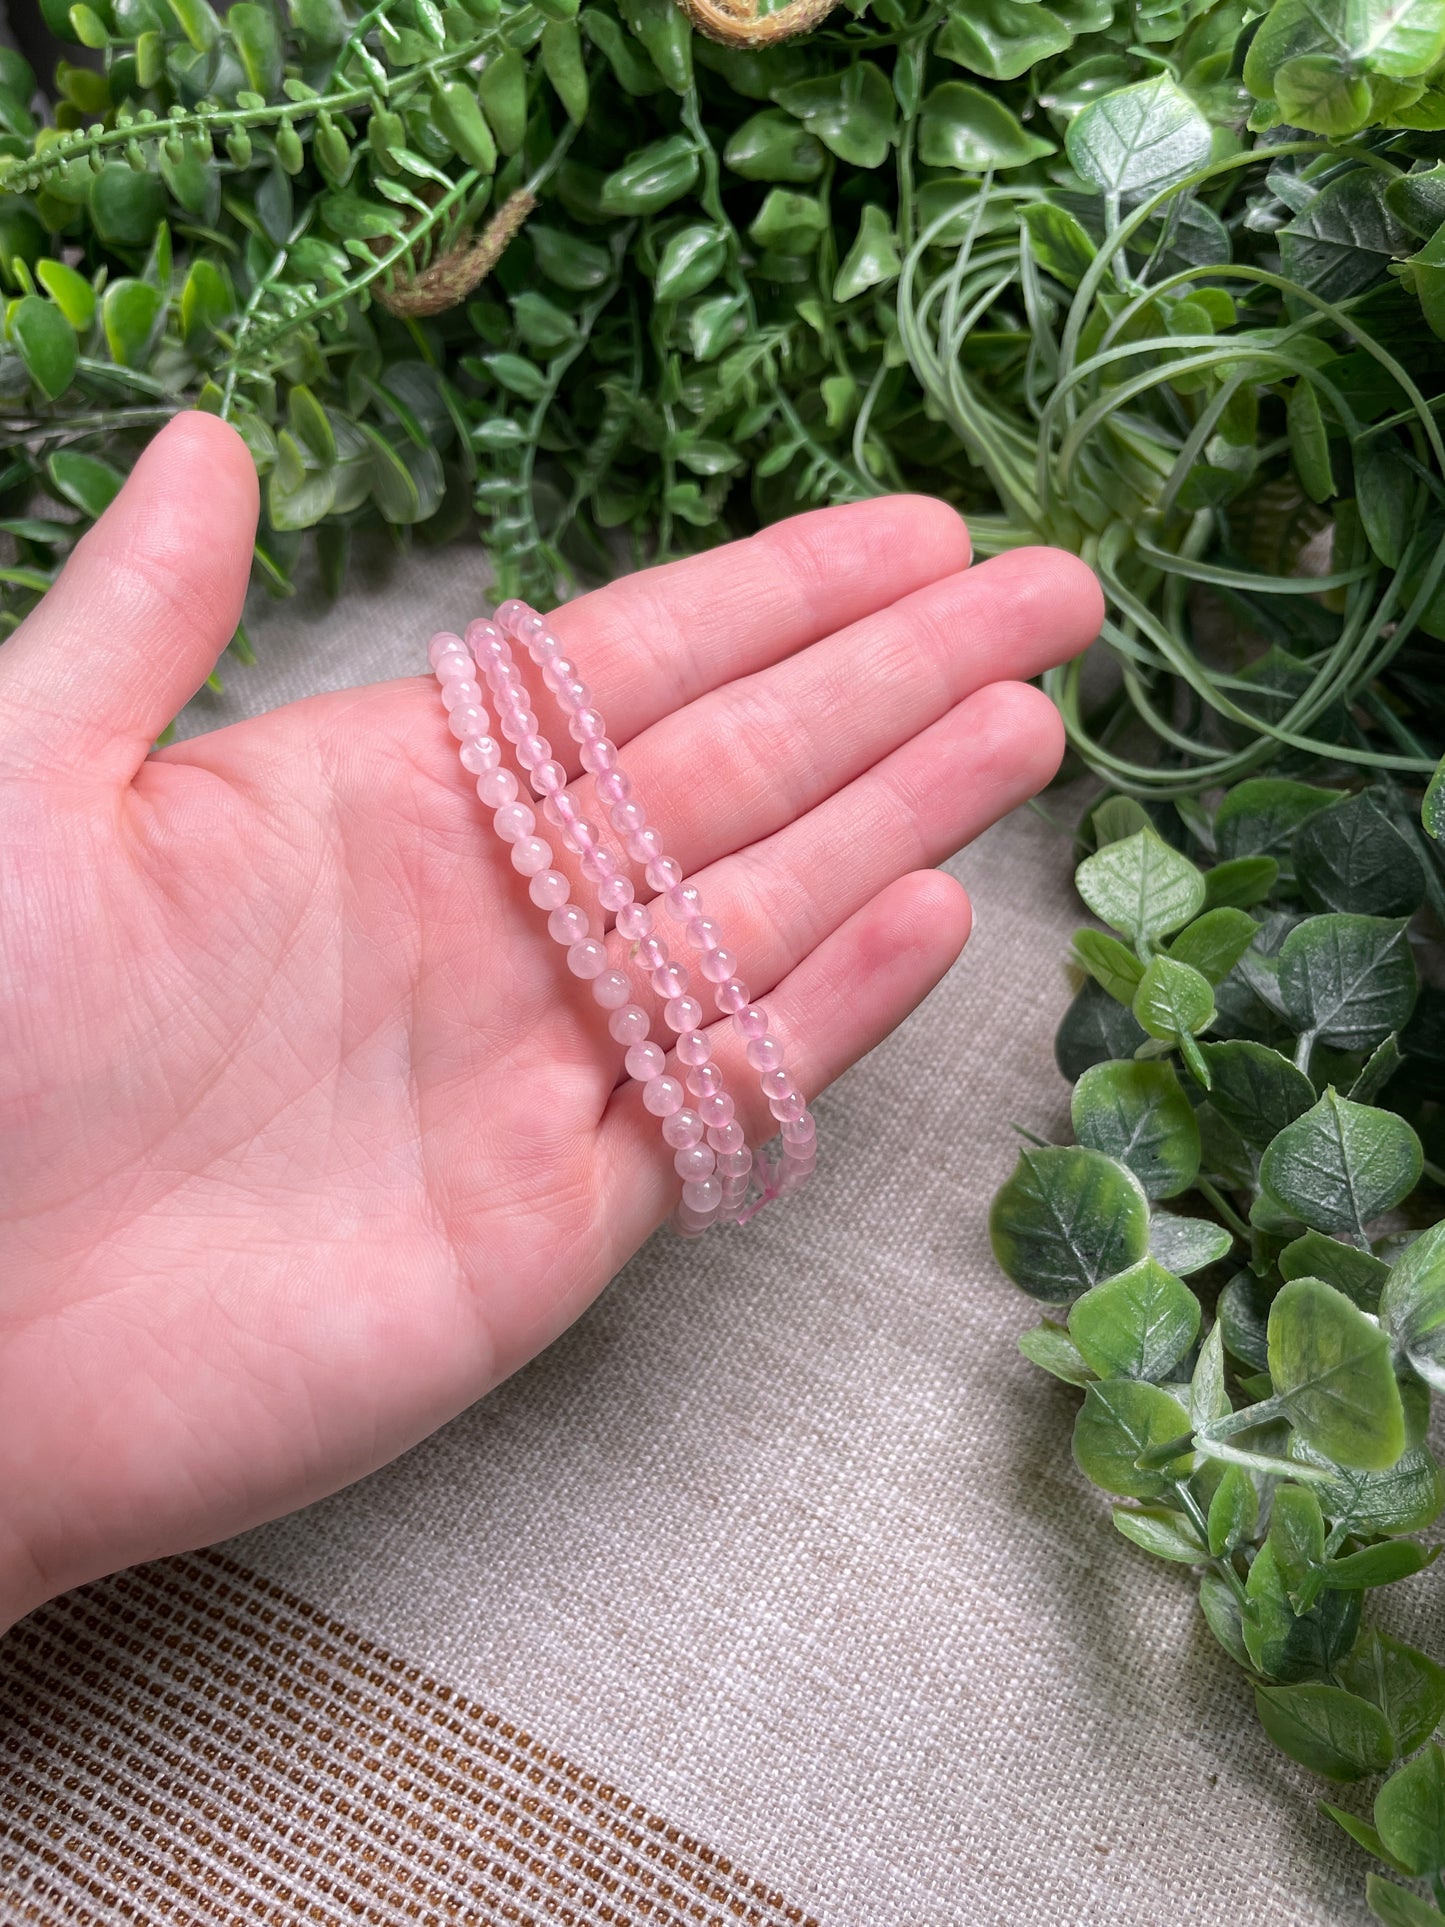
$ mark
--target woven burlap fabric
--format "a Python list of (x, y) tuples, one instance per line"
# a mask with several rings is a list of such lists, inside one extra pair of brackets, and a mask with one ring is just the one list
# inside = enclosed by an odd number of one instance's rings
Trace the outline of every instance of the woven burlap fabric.
[[(649, 1244), (552, 1350), (399, 1462), (334, 1498), (231, 1543), (218, 1562), (166, 1561), (62, 1619), (21, 1655), (30, 1706), (73, 1641), (111, 1638), (92, 1671), (126, 1664), (166, 1682), (166, 1597), (206, 1597), (237, 1643), (262, 1595), (293, 1629), (302, 1607), (328, 1627), (325, 1658), (279, 1660), (273, 1676), (329, 1679), (355, 1645), (515, 1730), (649, 1814), (665, 1816), (710, 1866), (743, 1867), (772, 1902), (677, 1902), (677, 1919), (815, 1919), (826, 1927), (1362, 1923), (1363, 1859), (1313, 1807), (1321, 1789), (1263, 1740), (1239, 1674), (1209, 1643), (1186, 1576), (1154, 1564), (1122, 1540), (1068, 1458), (1075, 1395), (1023, 1362), (1015, 1338), (1033, 1312), (993, 1267), (984, 1227), (989, 1199), (1016, 1157), (1015, 1121), (1052, 1133), (1066, 1126), (1066, 1091), (1050, 1059), (1073, 904), (1068, 836), (1024, 810), (951, 865), (973, 895), (977, 928), (963, 962), (912, 1018), (819, 1103), (823, 1156), (812, 1188), (742, 1233)], [(469, 616), (482, 594), (475, 558), (457, 551), (396, 562), (331, 612), (309, 598), (259, 612), (252, 628), (262, 663), (193, 705), (183, 728), (204, 729), (306, 692), (413, 670), (429, 629)], [(208, 1761), (206, 1798), (221, 1816), (257, 1806), (251, 1754), (196, 1751), (210, 1716), (181, 1683), (164, 1756)], [(64, 1742), (80, 1763), (66, 1811), (102, 1797), (103, 1706)], [(13, 1843), (0, 1866), (39, 1921), (71, 1917), (33, 1901), (42, 1847)], [(559, 1916), (579, 1920), (664, 1918), (632, 1860), (634, 1900)], [(417, 1919), (397, 1891), (366, 1889), (369, 1919)], [(1440, 1594), (1433, 1575), (1417, 1582), (1413, 1614), (1428, 1642)], [(152, 1821), (151, 1859), (178, 1851), (176, 1818)], [(500, 1902), (438, 1909), (437, 1918), (509, 1919)], [(453, 1746), (492, 1757), (479, 1715)], [(328, 1800), (325, 1759), (309, 1769), (312, 1806)], [(459, 1895), (456, 1870), (434, 1876), (443, 1899)], [(50, 1793), (25, 1795), (42, 1820)]]

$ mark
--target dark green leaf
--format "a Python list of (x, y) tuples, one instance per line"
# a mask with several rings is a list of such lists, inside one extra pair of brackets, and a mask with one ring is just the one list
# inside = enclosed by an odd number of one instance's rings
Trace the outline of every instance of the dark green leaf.
[(808, 185), (820, 178), (826, 164), (826, 152), (820, 141), (792, 116), (777, 109), (768, 109), (752, 116), (730, 136), (723, 153), (725, 165), (746, 179), (775, 184)]
[(10, 315), (10, 329), (28, 372), (47, 400), (55, 400), (69, 388), (76, 371), (79, 349), (74, 328), (57, 303), (31, 293), (15, 303)]
[(114, 247), (141, 249), (149, 245), (159, 221), (165, 216), (166, 192), (157, 175), (134, 172), (122, 162), (108, 162), (93, 176), (89, 191), (90, 212), (99, 236)]
[(882, 166), (896, 137), (897, 108), (892, 88), (883, 70), (871, 61), (855, 59), (839, 71), (776, 88), (773, 96), (779, 107), (802, 122), (807, 131), (844, 162), (852, 166), (871, 169)]
[(1390, 1267), (1369, 1253), (1312, 1229), (1287, 1246), (1279, 1257), (1279, 1269), (1286, 1280), (1308, 1276), (1320, 1278), (1348, 1297), (1363, 1310), (1372, 1313), (1376, 1311), (1382, 1286), (1390, 1274)]
[(1251, 1271), (1245, 1270), (1236, 1274), (1223, 1289), (1218, 1300), (1217, 1313), (1225, 1344), (1232, 1356), (1258, 1371), (1267, 1367), (1267, 1324), (1270, 1301), (1260, 1282)]
[(1160, 1062), (1121, 1061), (1096, 1065), (1084, 1073), (1073, 1094), (1072, 1113), (1075, 1132), (1081, 1144), (1120, 1160), (1134, 1173), (1149, 1198), (1169, 1197), (1189, 1188), (1199, 1169), (1199, 1134), (1194, 1114), (1171, 1065)]
[[(1400, 1534), (1421, 1531), (1435, 1521), (1445, 1503), (1445, 1482), (1428, 1447), (1416, 1444), (1405, 1452), (1395, 1466), (1381, 1473), (1334, 1468), (1332, 1478), (1314, 1485), (1327, 1518), (1337, 1526), (1361, 1534)], [(1329, 1467), (1331, 1462), (1311, 1449), (1304, 1440), (1295, 1437), (1290, 1444), (1291, 1455), (1316, 1467)]]
[(1300, 824), (1315, 812), (1338, 801), (1339, 792), (1281, 779), (1249, 779), (1229, 790), (1216, 815), (1216, 834), (1221, 858), (1232, 860), (1274, 853), (1288, 846)]
[(933, 46), (939, 56), (994, 81), (1011, 80), (1069, 47), (1074, 33), (1054, 14), (1034, 0), (980, 0), (966, 12), (950, 12)]
[(1332, 913), (1309, 919), (1290, 932), (1279, 952), (1279, 991), (1285, 1007), (1298, 1028), (1316, 1032), (1321, 1042), (1345, 1050), (1373, 1049), (1389, 1032), (1402, 1030), (1413, 1010), (1418, 986), (1414, 961), (1403, 922)]
[(108, 462), (73, 450), (57, 450), (48, 460), (47, 471), (57, 494), (90, 517), (99, 517), (118, 493), (124, 479), (123, 475)]
[(1423, 868), (1413, 849), (1368, 792), (1349, 797), (1308, 819), (1295, 834), (1292, 852), (1296, 874), (1307, 901), (1316, 909), (1388, 918), (1409, 917), (1423, 902), (1426, 884)]
[(1083, 984), (1061, 1021), (1054, 1043), (1055, 1059), (1061, 1074), (1072, 1083), (1093, 1063), (1131, 1056), (1146, 1035), (1129, 1010), (1116, 1001), (1092, 979)]
[(1399, 1202), (1418, 1183), (1422, 1167), (1421, 1143), (1409, 1125), (1394, 1113), (1352, 1103), (1330, 1088), (1312, 1109), (1283, 1129), (1265, 1150), (1260, 1167), (1260, 1182), (1270, 1198), (1300, 1221), (1318, 1231), (1348, 1230), (1363, 1236), (1366, 1225)]
[(1353, 1644), (1360, 1624), (1360, 1594), (1322, 1590), (1307, 1613), (1297, 1615), (1289, 1604), (1271, 1547), (1266, 1540), (1251, 1565), (1247, 1584), (1248, 1608), (1243, 1621), (1243, 1635), (1254, 1669), (1285, 1683), (1299, 1682), (1332, 1670)]
[(919, 154), (925, 165), (968, 172), (989, 169), (1011, 169), (1055, 152), (1055, 143), (1028, 132), (1014, 113), (999, 98), (967, 83), (950, 81), (935, 86), (925, 98), (919, 132)]
[(1242, 856), (1219, 863), (1205, 873), (1206, 905), (1208, 909), (1223, 907), (1247, 908), (1264, 901), (1275, 887), (1279, 870), (1278, 861), (1268, 856)]
[(1368, 1702), (1323, 1681), (1288, 1685), (1255, 1686), (1256, 1708), (1268, 1735), (1283, 1752), (1324, 1777), (1339, 1782), (1356, 1780), (1384, 1770), (1392, 1756), (1392, 1739), (1384, 1716)]
[(1254, 1664), (1244, 1643), (1241, 1610), (1235, 1593), (1219, 1573), (1210, 1571), (1202, 1576), (1199, 1596), (1201, 1609), (1210, 1628), (1223, 1650), (1242, 1668), (1249, 1670)]
[(1200, 1045), (1212, 1077), (1210, 1104), (1248, 1143), (1262, 1149), (1287, 1126), (1311, 1108), (1317, 1100), (1310, 1080), (1279, 1052), (1249, 1040), (1234, 1039)]
[(1012, 1177), (995, 1197), (990, 1215), (990, 1234), (996, 1258), (1008, 1276), (1032, 1295), (1053, 1302), (1067, 1302), (1144, 1257), (1148, 1235), (1148, 1204), (1140, 1185), (1127, 1169), (1106, 1156), (1085, 1148), (1025, 1148)]
[(1374, 1821), (1385, 1849), (1411, 1875), (1434, 1874), (1445, 1866), (1445, 1755), (1437, 1744), (1430, 1744), (1389, 1778), (1379, 1790), (1374, 1801)]

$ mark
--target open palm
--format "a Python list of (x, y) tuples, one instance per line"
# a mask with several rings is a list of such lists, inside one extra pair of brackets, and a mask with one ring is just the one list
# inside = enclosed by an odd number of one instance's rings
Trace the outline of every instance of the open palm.
[[(384, 1462), (519, 1366), (569, 1323), (664, 1216), (677, 1193), (670, 1155), (592, 1001), (571, 978), (462, 772), (433, 683), (420, 677), (317, 698), (150, 755), (151, 741), (207, 674), (240, 612), (255, 518), (255, 481), (244, 447), (223, 424), (196, 414), (166, 428), (51, 594), (0, 654), (0, 1491), (0, 1625), (60, 1590), (123, 1564), (216, 1539), (307, 1501)], [(555, 626), (598, 694), (649, 812), (721, 921), (809, 1096), (888, 1032), (955, 960), (968, 931), (966, 898), (934, 865), (1051, 776), (1061, 743), (1052, 707), (1019, 681), (1082, 646), (1100, 619), (1093, 577), (1066, 556), (1031, 550), (967, 569), (964, 527), (939, 503), (898, 497), (818, 512), (703, 557), (633, 577), (559, 610)], [(755, 1144), (772, 1126), (726, 1025), (715, 1048)], [(431, 629), (464, 624), (476, 609), (418, 611), (418, 664)]]

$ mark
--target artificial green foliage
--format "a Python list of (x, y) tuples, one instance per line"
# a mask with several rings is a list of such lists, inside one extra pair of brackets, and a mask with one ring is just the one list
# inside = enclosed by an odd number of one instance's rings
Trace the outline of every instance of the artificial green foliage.
[[(1392, 1874), (1370, 1879), (1367, 1899), (1381, 1921), (1440, 1922), (1445, 1911), (1445, 1757), (1431, 1738), (1445, 1711), (1445, 1666), (1365, 1621), (1366, 1594), (1421, 1574), (1440, 1549), (1417, 1539), (1445, 1509), (1445, 1482), (1426, 1439), (1432, 1392), (1445, 1387), (1445, 1120), (1436, 1065), (1443, 994), (1422, 981), (1417, 962), (1440, 900), (1441, 859), (1425, 826), (1389, 783), (1346, 792), (1274, 777), (1245, 780), (1204, 808), (1106, 800), (1087, 817), (1077, 878), (1084, 901), (1117, 934), (1081, 929), (1072, 940), (1076, 1001), (1060, 1027), (1059, 1062), (1073, 1082), (1073, 1145), (1031, 1144), (994, 1205), (994, 1247), (1009, 1276), (1050, 1308), (1020, 1344), (1029, 1360), (1084, 1393), (1073, 1436), (1077, 1467), (1110, 1497), (1114, 1528), (1150, 1556), (1197, 1571), (1201, 1612), (1223, 1649), (1249, 1674), (1262, 1727), (1282, 1750), (1332, 1783), (1377, 1782), (1372, 1810), (1325, 1809)], [(1210, 907), (1219, 870), (1232, 871), (1221, 894), (1248, 901)], [(1269, 864), (1242, 889), (1238, 864)]]
[[(153, 427), (184, 405), (222, 412), (245, 434), (264, 484), (257, 578), (285, 594), (309, 551), (334, 587), (358, 531), (406, 542), (478, 531), (506, 590), (549, 600), (576, 580), (711, 542), (805, 506), (904, 487), (939, 492), (968, 512), (981, 554), (1043, 539), (1078, 550), (1100, 571), (1123, 687), (1094, 712), (1072, 668), (1049, 676), (1077, 749), (1121, 787), (1159, 796), (1237, 780), (1278, 756), (1336, 749), (1371, 770), (1424, 775), (1445, 746), (1432, 646), (1445, 632), (1445, 449), (1439, 419), (1445, 322), (1445, 132), (1441, 0), (1280, 0), (1261, 16), (1230, 0), (849, 0), (807, 35), (755, 49), (701, 39), (671, 0), (356, 1), (50, 0), (51, 26), (89, 51), (59, 65), (43, 126), (26, 63), (7, 52), (0, 73), (0, 273), (9, 299), (0, 362), (0, 516), (14, 545), (0, 616), (9, 627), (33, 605), (104, 493), (95, 476), (125, 472)], [(1325, 825), (1303, 862), (1311, 907), (1343, 844), (1375, 882), (1361, 915), (1408, 915), (1419, 875), (1368, 808)], [(1206, 1019), (1195, 979), (1165, 969), (1147, 987), (1140, 1020), (1161, 1045)], [(1270, 886), (1257, 822), (1220, 866), (1209, 908), (1249, 909)], [(1227, 967), (1227, 923), (1172, 958), (1204, 978)], [(57, 491), (56, 457), (100, 465)]]

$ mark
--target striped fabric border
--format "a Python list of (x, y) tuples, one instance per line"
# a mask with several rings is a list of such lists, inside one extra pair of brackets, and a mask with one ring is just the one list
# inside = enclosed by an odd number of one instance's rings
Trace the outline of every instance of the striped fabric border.
[(134, 1569), (50, 1603), (0, 1640), (0, 1903), (6, 1923), (196, 1927), (401, 1927), (818, 1927), (818, 1923), (734, 1863), (521, 1729), (221, 1554), (205, 1552)]

